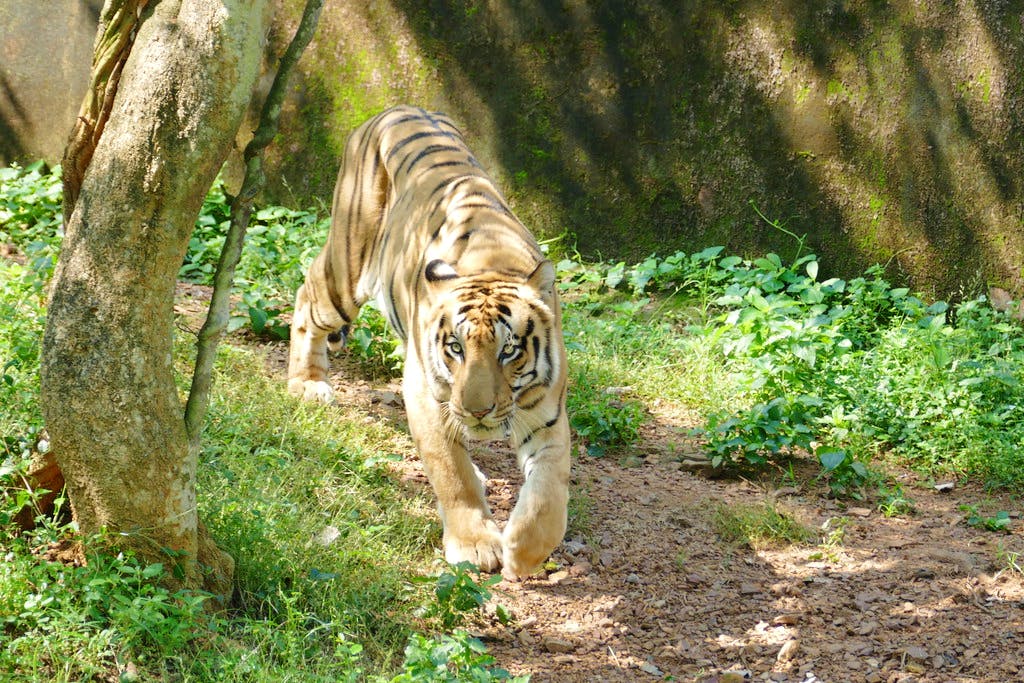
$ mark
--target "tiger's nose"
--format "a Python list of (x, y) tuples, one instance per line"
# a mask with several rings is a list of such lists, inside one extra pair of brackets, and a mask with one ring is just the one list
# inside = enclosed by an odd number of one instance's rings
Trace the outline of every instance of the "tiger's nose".
[(490, 413), (493, 408), (493, 404), (492, 406), (478, 411), (470, 411), (471, 414), (478, 419), (481, 419)]

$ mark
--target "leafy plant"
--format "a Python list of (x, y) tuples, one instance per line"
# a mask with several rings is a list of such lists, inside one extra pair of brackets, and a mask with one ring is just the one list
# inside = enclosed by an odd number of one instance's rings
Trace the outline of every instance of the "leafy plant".
[(41, 161), (22, 167), (16, 164), (0, 169), (0, 242), (13, 246), (25, 256), (26, 264), (34, 276), (36, 286), (41, 287), (49, 278), (53, 269), (62, 236), (62, 199), (61, 170), (59, 166), (50, 169)]
[(596, 457), (603, 457), (609, 447), (631, 444), (637, 439), (639, 427), (643, 422), (645, 417), (642, 405), (635, 401), (623, 398), (591, 388), (578, 389), (571, 394), (569, 403), (570, 423), (579, 438), (583, 439), (587, 445), (587, 454)]
[(450, 570), (440, 573), (436, 580), (434, 591), (435, 600), (427, 609), (424, 615), (439, 619), (443, 629), (450, 630), (464, 621), (467, 613), (479, 610), (491, 597), (490, 587), (501, 581), (501, 574), (496, 574), (486, 579), (482, 579), (478, 568), (467, 560), (449, 566)]
[(896, 517), (913, 513), (915, 509), (913, 500), (907, 497), (901, 485), (897, 484), (891, 487), (885, 486), (880, 487), (878, 509), (886, 517)]
[(364, 368), (373, 373), (385, 377), (400, 377), (404, 360), (401, 345), (389, 328), (385, 318), (373, 301), (368, 301), (362, 308), (351, 326), (346, 345)]
[(452, 634), (431, 638), (415, 633), (406, 648), (403, 673), (391, 679), (391, 683), (447, 682), (458, 683), (465, 681), (476, 683), (489, 683), (493, 681), (509, 681), (513, 683), (528, 683), (530, 676), (512, 676), (507, 670), (491, 666), (496, 662), (486, 651), (484, 644), (462, 631), (457, 631)]
[[(295, 291), (302, 283), (305, 268), (319, 250), (326, 236), (329, 223), (315, 212), (274, 206), (256, 209), (253, 213), (235, 278), (235, 288), (242, 294), (229, 323), (229, 331), (248, 326), (255, 334), (278, 339), (287, 339), (288, 327), (281, 316), (291, 309)], [(181, 280), (210, 286), (230, 219), (230, 202), (222, 179), (218, 178), (206, 197), (179, 273)]]
[(814, 560), (826, 559), (837, 564), (841, 559), (841, 553), (845, 540), (846, 529), (849, 524), (849, 518), (843, 517), (830, 517), (822, 524), (821, 529), (824, 535), (819, 544), (819, 550), (810, 554), (809, 559)]
[(988, 516), (981, 513), (976, 505), (970, 504), (959, 505), (959, 509), (966, 514), (965, 521), (969, 526), (993, 532), (1008, 532), (1011, 524), (1011, 520), (1008, 511), (999, 511), (992, 516)]

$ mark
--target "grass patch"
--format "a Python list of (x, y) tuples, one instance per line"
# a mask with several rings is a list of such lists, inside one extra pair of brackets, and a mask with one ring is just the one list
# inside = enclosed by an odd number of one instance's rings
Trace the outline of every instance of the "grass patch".
[(595, 504), (588, 489), (577, 485), (570, 486), (568, 505), (568, 521), (566, 534), (567, 538), (578, 537), (590, 540), (593, 533), (593, 510)]
[(771, 501), (753, 504), (719, 504), (712, 511), (710, 520), (713, 531), (727, 544), (735, 546), (746, 546), (756, 550), (783, 547), (807, 543), (815, 539), (815, 532), (797, 521), (791, 514), (781, 511)]

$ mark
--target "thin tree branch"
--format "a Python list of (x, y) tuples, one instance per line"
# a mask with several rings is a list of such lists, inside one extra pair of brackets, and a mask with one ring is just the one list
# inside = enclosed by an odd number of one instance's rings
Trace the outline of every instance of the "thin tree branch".
[(193, 452), (198, 452), (212, 385), (212, 372), (218, 344), (226, 329), (229, 317), (231, 291), (235, 270), (239, 261), (255, 198), (265, 184), (262, 153), (276, 134), (288, 80), (291, 71), (314, 34), (324, 0), (307, 0), (298, 28), (280, 61), (276, 75), (262, 109), (257, 130), (244, 151), (245, 174), (240, 191), (231, 201), (231, 221), (214, 277), (214, 288), (207, 318), (198, 336), (196, 361), (192, 383), (185, 411), (185, 423)]

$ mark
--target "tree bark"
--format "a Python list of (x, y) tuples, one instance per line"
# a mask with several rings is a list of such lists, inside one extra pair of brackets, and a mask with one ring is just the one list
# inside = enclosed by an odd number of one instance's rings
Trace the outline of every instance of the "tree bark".
[(266, 1), (222, 0), (151, 0), (120, 78), (119, 88), (71, 214), (53, 281), (42, 354), (41, 401), (53, 449), (64, 473), (75, 518), (84, 534), (107, 530), (110, 538), (146, 559), (172, 565), (172, 584), (189, 587), (203, 586), (217, 594), (229, 593), (233, 562), (207, 539), (197, 516), (195, 496), (196, 454), (190, 451), (173, 372), (173, 300), (176, 277), (203, 198), (229, 150), (259, 74), (260, 52), (266, 21)]

